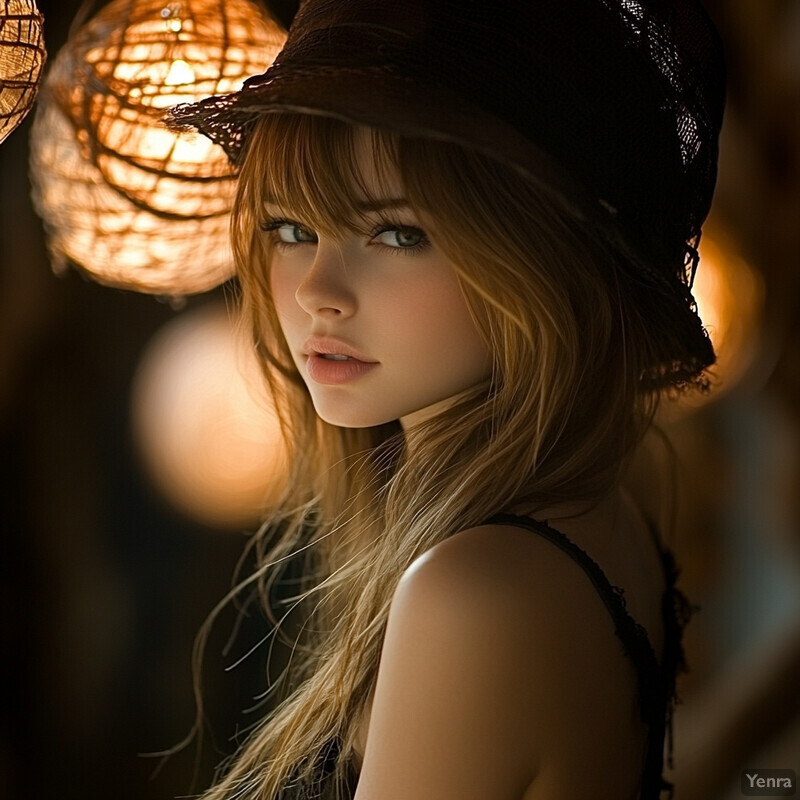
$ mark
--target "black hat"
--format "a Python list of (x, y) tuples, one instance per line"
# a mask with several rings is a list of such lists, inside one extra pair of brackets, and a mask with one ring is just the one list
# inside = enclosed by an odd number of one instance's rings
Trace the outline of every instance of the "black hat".
[(714, 360), (713, 350), (697, 316), (689, 290), (697, 261), (697, 243), (713, 194), (725, 89), (722, 43), (698, 0), (305, 0), (292, 21), (284, 48), (266, 73), (249, 79), (240, 92), (174, 108), (170, 113), (170, 125), (196, 128), (224, 147), (233, 164), (241, 161), (248, 134), (259, 117), (268, 112), (285, 111), (325, 115), (360, 124), (392, 129), (403, 135), (457, 142), (508, 163), (550, 188), (577, 213), (599, 223), (647, 264), (645, 279), (656, 296), (669, 297), (673, 325), (684, 326), (682, 352), (664, 354), (655, 383), (679, 383), (697, 375)]

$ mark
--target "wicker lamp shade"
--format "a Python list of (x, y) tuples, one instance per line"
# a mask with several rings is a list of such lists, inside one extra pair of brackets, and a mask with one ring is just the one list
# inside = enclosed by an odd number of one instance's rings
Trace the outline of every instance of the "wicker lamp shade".
[(37, 8), (35, 0), (0, 0), (0, 143), (4, 140), (19, 124), (33, 106), (46, 56), (43, 38), (43, 18)]
[(56, 271), (73, 261), (100, 283), (157, 294), (180, 295), (205, 291), (228, 279), (233, 271), (228, 241), (228, 220), (236, 179), (223, 150), (197, 134), (168, 131), (162, 119), (168, 107), (216, 93), (235, 91), (249, 75), (263, 71), (279, 51), (286, 34), (260, 7), (247, 0), (184, 0), (167, 3), (162, 0), (114, 0), (85, 25), (61, 50), (45, 82), (32, 135), (31, 168), (36, 206), (44, 222)]

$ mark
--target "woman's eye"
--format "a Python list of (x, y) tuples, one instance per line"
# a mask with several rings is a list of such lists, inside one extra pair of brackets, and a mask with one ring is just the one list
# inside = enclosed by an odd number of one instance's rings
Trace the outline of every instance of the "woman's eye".
[(417, 228), (411, 227), (395, 227), (393, 228), (386, 228), (377, 232), (373, 237), (373, 241), (379, 244), (393, 248), (402, 249), (411, 249), (423, 247), (428, 243), (427, 237), (423, 231)]
[(290, 221), (282, 220), (272, 220), (262, 223), (261, 228), (263, 231), (272, 233), (276, 241), (286, 244), (300, 244), (317, 243), (317, 237), (315, 233), (299, 224)]
[(285, 243), (317, 243), (317, 237), (315, 233), (299, 225), (290, 223), (286, 223), (277, 228), (278, 238)]

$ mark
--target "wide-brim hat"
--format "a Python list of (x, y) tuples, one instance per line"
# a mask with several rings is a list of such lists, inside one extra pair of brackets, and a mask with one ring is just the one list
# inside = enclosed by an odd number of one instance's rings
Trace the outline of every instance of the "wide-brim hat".
[(723, 50), (718, 34), (698, 0), (337, 0), (305, 0), (294, 17), (284, 47), (266, 73), (249, 79), (240, 92), (172, 109), (170, 125), (195, 128), (222, 146), (234, 164), (241, 163), (250, 131), (263, 114), (283, 111), (317, 114), (391, 130), (407, 136), (440, 139), (479, 150), (518, 169), (541, 184), (574, 213), (602, 227), (610, 238), (637, 255), (642, 264), (643, 298), (651, 300), (660, 330), (671, 325), (673, 342), (660, 353), (649, 380), (654, 385), (678, 384), (693, 379), (714, 360), (713, 349), (699, 320), (690, 291), (702, 222), (709, 212), (714, 186), (725, 90)]

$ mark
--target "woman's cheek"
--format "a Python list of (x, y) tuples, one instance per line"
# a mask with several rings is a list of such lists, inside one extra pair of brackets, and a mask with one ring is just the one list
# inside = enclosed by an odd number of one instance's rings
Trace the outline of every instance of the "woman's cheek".
[(293, 271), (284, 264), (282, 259), (274, 259), (270, 272), (270, 286), (275, 310), (284, 333), (291, 343), (290, 330), (301, 323), (305, 315), (297, 301), (296, 294), (299, 283)]

